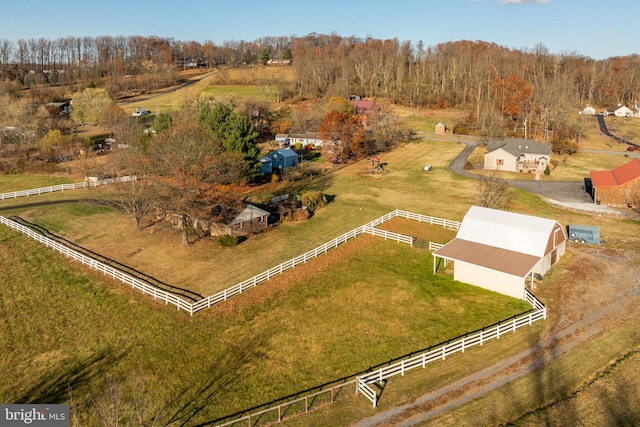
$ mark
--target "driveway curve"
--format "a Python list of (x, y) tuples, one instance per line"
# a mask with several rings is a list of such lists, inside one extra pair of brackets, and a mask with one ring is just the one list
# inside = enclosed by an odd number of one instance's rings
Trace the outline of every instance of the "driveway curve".
[[(621, 211), (604, 206), (596, 205), (587, 190), (586, 180), (582, 181), (547, 181), (525, 180), (511, 180), (511, 185), (522, 190), (537, 194), (546, 198), (551, 203), (575, 209), (592, 211), (611, 214), (619, 214)], [(467, 145), (449, 166), (450, 170), (457, 174), (471, 178), (477, 179), (478, 175), (469, 172), (464, 167), (468, 157), (481, 142), (474, 140), (458, 138), (455, 142)]]

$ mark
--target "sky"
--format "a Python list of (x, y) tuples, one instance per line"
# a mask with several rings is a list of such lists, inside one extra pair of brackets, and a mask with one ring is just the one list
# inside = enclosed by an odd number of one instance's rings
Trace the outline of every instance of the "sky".
[(302, 36), (312, 33), (380, 39), (396, 39), (416, 44), (421, 40), (426, 47), (449, 41), (467, 40), (492, 42), (513, 49), (532, 49), (541, 43), (553, 54), (575, 53), (596, 59), (640, 53), (640, 0), (346, 0), (97, 0), (0, 0), (0, 38), (15, 42), (20, 39), (98, 36), (156, 36), (184, 41), (212, 41), (217, 45), (234, 40), (252, 41), (267, 36)]

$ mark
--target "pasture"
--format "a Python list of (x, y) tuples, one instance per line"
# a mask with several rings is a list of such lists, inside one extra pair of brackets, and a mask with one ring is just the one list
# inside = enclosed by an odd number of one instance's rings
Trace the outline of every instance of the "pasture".
[[(124, 419), (133, 419), (140, 408), (136, 397), (145, 399), (145, 414), (159, 413), (159, 420), (169, 419), (186, 403), (203, 410), (194, 420), (206, 421), (362, 371), (386, 361), (529, 309), (526, 303), (453, 281), (444, 273), (433, 277), (430, 252), (363, 235), (323, 256), (227, 302), (190, 318), (76, 265), (17, 234), (2, 227), (0, 253), (4, 281), (2, 286), (3, 330), (7, 331), (0, 339), (4, 377), (0, 398), (4, 401), (72, 401), (83, 425), (97, 425), (93, 417), (105, 406), (117, 404)], [(356, 399), (352, 404), (367, 406)]]

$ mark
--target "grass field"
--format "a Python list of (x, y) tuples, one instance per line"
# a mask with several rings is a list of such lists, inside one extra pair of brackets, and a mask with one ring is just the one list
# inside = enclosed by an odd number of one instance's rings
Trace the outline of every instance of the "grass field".
[[(131, 425), (138, 415), (159, 425), (210, 420), (349, 375), (528, 309), (525, 303), (454, 282), (448, 274), (432, 275), (430, 252), (365, 235), (240, 296), (191, 318), (66, 260), (22, 236), (0, 226), (0, 318), (3, 332), (0, 336), (1, 402), (69, 402), (80, 425), (102, 425), (105, 419)], [(421, 140), (380, 156), (387, 173), (370, 175), (366, 161), (306, 181), (261, 187), (255, 201), (263, 201), (288, 189), (322, 189), (333, 201), (305, 223), (286, 223), (228, 250), (203, 240), (184, 248), (175, 232), (158, 225), (134, 233), (131, 219), (109, 208), (86, 204), (28, 207), (0, 213), (5, 216), (18, 214), (80, 244), (172, 284), (208, 295), (256, 274), (397, 208), (459, 221), (476, 198), (476, 182), (452, 174), (446, 167), (464, 147), (459, 143)], [(540, 372), (524, 376), (461, 408), (448, 411), (429, 423), (435, 425), (471, 425), (471, 420), (483, 419), (485, 424), (501, 424), (515, 419), (519, 424), (562, 423), (565, 415), (586, 411), (604, 424), (611, 423), (592, 403), (638, 371), (633, 353), (621, 368), (620, 380), (585, 389), (586, 401), (564, 405), (561, 400), (626, 352), (637, 347), (637, 321), (615, 323), (610, 331)], [(550, 319), (411, 375), (389, 381), (380, 400), (380, 411), (408, 402), (538, 343), (559, 320), (552, 315)], [(562, 224), (576, 223), (599, 224), (609, 249), (623, 253), (639, 252), (638, 221), (558, 209), (532, 194), (516, 190), (511, 210), (555, 219)], [(232, 87), (225, 96), (242, 96), (269, 82), (268, 70), (262, 69), (249, 76), (245, 70), (216, 71), (180, 91), (150, 96), (124, 105), (129, 111), (139, 104), (153, 111), (169, 111), (216, 84)], [(611, 168), (626, 162), (623, 148), (612, 143), (589, 126), (583, 148), (621, 152), (619, 156), (586, 152), (562, 160), (549, 179), (581, 179), (593, 168)], [(349, 425), (375, 413), (368, 401), (348, 390), (337, 404), (315, 409), (313, 413), (288, 420), (286, 425)], [(464, 117), (465, 112), (401, 110), (401, 114), (416, 131), (431, 132), (438, 121), (452, 122)], [(450, 230), (396, 219), (383, 228), (443, 243), (454, 236)], [(0, 192), (77, 181), (69, 177), (0, 175)], [(109, 197), (109, 188), (98, 188), (0, 202), (0, 207), (43, 201)], [(537, 294), (552, 307), (561, 300), (561, 290), (572, 283), (570, 277), (550, 274)], [(612, 411), (639, 411), (620, 391), (601, 401)], [(578, 269), (585, 262), (574, 246), (560, 264)], [(555, 398), (561, 402), (556, 408), (521, 416)], [(248, 78), (256, 81), (245, 90), (237, 86)], [(434, 170), (426, 174), (421, 168), (429, 162)]]
[[(82, 425), (96, 425), (88, 414), (96, 414), (103, 405), (121, 405), (122, 417), (133, 417), (134, 394), (144, 393), (149, 413), (164, 407), (159, 419), (166, 419), (192, 396), (194, 405), (207, 406), (197, 419), (208, 420), (361, 371), (367, 368), (528, 309), (527, 303), (452, 281), (449, 275), (433, 276), (429, 252), (364, 235), (318, 259), (222, 305), (191, 318), (74, 265), (25, 238), (2, 227), (0, 231), (3, 285), (0, 303), (4, 311), (1, 340), (3, 381), (0, 391), (1, 401), (19, 402), (70, 401), (78, 406)], [(210, 393), (215, 402), (208, 402), (204, 396)]]

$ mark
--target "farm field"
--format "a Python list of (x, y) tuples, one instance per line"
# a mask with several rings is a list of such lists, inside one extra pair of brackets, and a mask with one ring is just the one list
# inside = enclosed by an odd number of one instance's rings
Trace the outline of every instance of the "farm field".
[[(168, 419), (191, 396), (193, 405), (211, 405), (196, 419), (209, 420), (364, 370), (380, 363), (527, 310), (527, 303), (453, 281), (446, 273), (433, 277), (430, 252), (363, 235), (323, 256), (223, 304), (191, 318), (76, 265), (4, 227), (0, 229), (3, 284), (0, 302), (3, 308), (2, 370), (6, 373), (0, 391), (2, 401), (71, 401), (77, 406), (83, 425), (97, 425), (86, 413), (95, 413), (118, 397), (123, 417), (134, 417), (133, 395), (144, 393), (149, 414), (160, 409), (160, 419)], [(366, 401), (355, 400), (353, 405), (366, 407)], [(10, 263), (18, 251), (25, 255)]]
[[(0, 285), (3, 329), (0, 345), (2, 371), (12, 374), (0, 389), (0, 401), (70, 401), (85, 425), (99, 425), (86, 411), (103, 414), (120, 407), (122, 416), (133, 419), (138, 411), (158, 415), (158, 423), (174, 418), (183, 421), (202, 406), (211, 405), (201, 419), (210, 420), (345, 376), (435, 343), (528, 307), (509, 299), (498, 302), (472, 287), (455, 284), (446, 273), (431, 277), (432, 255), (424, 250), (363, 236), (313, 262), (191, 318), (76, 265), (1, 227), (0, 232), (0, 271), (9, 280)], [(629, 378), (637, 372), (638, 322), (621, 309), (638, 309), (633, 284), (640, 247), (635, 219), (559, 209), (530, 193), (516, 191), (511, 210), (551, 218), (563, 223), (600, 224), (606, 245), (596, 248), (569, 246), (566, 258), (540, 285), (536, 293), (549, 307), (549, 320), (418, 372), (387, 382), (378, 409), (373, 410), (367, 400), (349, 390), (339, 396), (337, 405), (318, 405), (309, 415), (290, 418), (284, 425), (348, 425), (374, 417), (390, 425), (408, 419), (419, 425), (530, 425), (572, 419), (579, 425), (586, 415), (607, 424), (635, 424), (640, 407), (625, 396)], [(367, 160), (307, 181), (261, 187), (254, 201), (263, 202), (290, 189), (322, 189), (333, 201), (305, 223), (287, 223), (252, 238), (233, 249), (223, 249), (206, 240), (182, 248), (179, 235), (159, 224), (134, 233), (131, 218), (109, 208), (88, 204), (34, 206), (0, 212), (2, 216), (21, 215), (66, 238), (169, 283), (209, 295), (274, 266), (396, 208), (459, 221), (476, 199), (476, 181), (452, 174), (447, 166), (464, 147), (461, 143), (428, 139), (434, 123), (464, 118), (464, 111), (415, 111), (407, 109), (400, 113), (423, 138), (380, 156), (387, 173), (370, 174)], [(627, 162), (625, 150), (589, 125), (581, 153), (564, 158), (548, 179), (582, 180), (592, 169), (609, 169)], [(266, 79), (255, 74), (256, 85), (244, 89), (237, 69), (225, 73), (216, 72), (178, 92), (169, 92), (130, 102), (124, 109), (142, 105), (155, 112), (171, 111), (187, 99), (210, 90), (212, 83), (229, 85), (220, 96), (244, 96), (257, 91)], [(470, 392), (467, 404), (435, 413), (427, 419), (412, 418), (447, 403), (445, 396), (418, 405), (419, 398), (474, 376), (488, 368), (490, 375), (451, 392), (450, 400)], [(455, 235), (450, 230), (398, 219), (385, 223), (381, 228), (443, 243)], [(82, 180), (68, 175), (46, 176), (0, 175), (0, 192)], [(26, 203), (110, 197), (109, 187), (43, 195), (36, 198), (0, 201), (0, 208)], [(557, 340), (557, 346), (543, 354), (544, 367), (533, 356), (521, 362), (531, 368), (515, 378), (510, 364), (501, 378), (498, 365), (531, 348), (544, 352), (544, 340)], [(380, 418), (402, 404), (410, 408), (396, 418)], [(626, 122), (619, 127), (629, 136), (637, 127)], [(446, 311), (454, 314), (456, 323), (437, 315)], [(568, 330), (577, 337), (575, 348), (564, 349), (571, 343)], [(614, 303), (620, 306), (607, 313), (599, 310)], [(421, 170), (426, 162), (435, 167), (430, 173)], [(29, 254), (16, 264), (15, 253)], [(587, 150), (616, 151), (616, 156)], [(448, 291), (443, 295), (434, 293), (435, 288)], [(472, 155), (481, 158), (481, 146)]]

